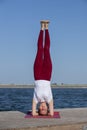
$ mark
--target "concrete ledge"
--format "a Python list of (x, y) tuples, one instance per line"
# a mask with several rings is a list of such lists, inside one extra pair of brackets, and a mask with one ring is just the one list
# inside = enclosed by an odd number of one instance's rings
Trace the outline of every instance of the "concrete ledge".
[(25, 114), (21, 112), (17, 111), (0, 112), (0, 130), (83, 130), (83, 127), (84, 129), (86, 125), (87, 127), (87, 108), (75, 108), (71, 109), (55, 109), (60, 112), (60, 114), (61, 118), (55, 119), (32, 119), (26, 118), (26, 119), (24, 118)]

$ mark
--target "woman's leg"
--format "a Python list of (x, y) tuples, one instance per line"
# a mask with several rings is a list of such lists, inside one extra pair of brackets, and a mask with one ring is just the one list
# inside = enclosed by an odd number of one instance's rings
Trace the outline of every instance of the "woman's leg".
[(45, 31), (45, 41), (44, 52), (44, 56), (43, 69), (43, 79), (51, 81), (49, 80), (51, 80), (52, 68), (52, 63), (50, 53), (50, 38), (49, 33), (47, 28)]
[(37, 48), (37, 52), (34, 64), (34, 79), (37, 80), (41, 79), (42, 75), (42, 71), (43, 61), (43, 50), (44, 52), (43, 47), (43, 30), (40, 30), (40, 33), (38, 39)]

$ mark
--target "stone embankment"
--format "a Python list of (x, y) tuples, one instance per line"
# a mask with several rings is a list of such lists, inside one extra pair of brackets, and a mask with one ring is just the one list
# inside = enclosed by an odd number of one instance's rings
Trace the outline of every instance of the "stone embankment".
[(47, 119), (43, 118), (42, 120), (42, 118), (38, 119), (32, 118), (33, 119), (29, 118), (25, 118), (25, 113), (24, 113), (17, 111), (8, 111), (0, 112), (0, 130), (87, 130), (87, 108), (72, 108), (74, 109), (70, 108), (72, 109), (58, 109), (55, 111), (59, 111), (61, 117), (56, 119), (51, 119), (53, 118)]

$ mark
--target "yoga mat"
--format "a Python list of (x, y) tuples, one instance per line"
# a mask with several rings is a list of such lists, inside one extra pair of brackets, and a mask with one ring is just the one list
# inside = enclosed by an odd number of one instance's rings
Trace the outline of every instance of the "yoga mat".
[(32, 116), (31, 112), (28, 112), (25, 116), (25, 118), (60, 118), (60, 116), (59, 112), (57, 112), (55, 111), (53, 116)]

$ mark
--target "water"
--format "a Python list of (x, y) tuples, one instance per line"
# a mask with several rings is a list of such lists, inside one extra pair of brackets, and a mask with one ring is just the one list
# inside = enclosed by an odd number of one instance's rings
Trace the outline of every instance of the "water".
[[(33, 92), (33, 88), (0, 88), (0, 111), (17, 111), (26, 112), (32, 108), (32, 104)], [(87, 107), (87, 88), (54, 88), (53, 90), (52, 88), (54, 103), (54, 108), (72, 108), (83, 107)]]

